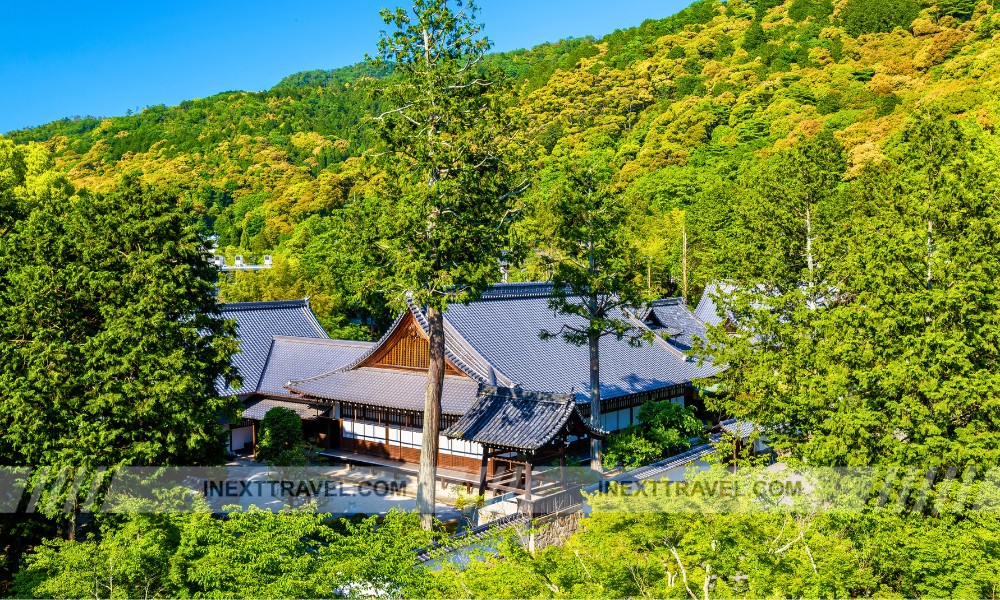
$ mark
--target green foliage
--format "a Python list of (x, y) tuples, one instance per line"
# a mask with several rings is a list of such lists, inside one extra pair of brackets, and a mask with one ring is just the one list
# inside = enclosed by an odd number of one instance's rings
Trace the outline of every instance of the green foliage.
[(890, 32), (898, 27), (907, 28), (918, 15), (920, 10), (920, 3), (916, 0), (849, 0), (840, 12), (839, 17), (845, 30), (852, 36), (884, 32)]
[[(505, 151), (504, 164), (464, 172), (432, 194), (429, 175), (394, 151), (395, 165), (359, 158), (392, 137), (409, 151), (405, 119), (392, 121), (380, 138), (366, 117), (404, 105), (405, 71), (369, 64), (293, 75), (265, 93), (231, 92), (111, 119), (74, 118), (11, 134), (0, 142), (0, 301), (0, 455), (3, 461), (213, 462), (221, 452), (214, 422), (233, 405), (213, 397), (210, 384), (227, 365), (231, 332), (191, 318), (213, 309), (202, 293), (215, 274), (194, 257), (201, 241), (184, 227), (194, 217), (203, 234), (216, 233), (226, 256), (274, 254), (274, 269), (224, 278), (219, 298), (229, 301), (309, 297), (325, 327), (337, 337), (368, 338), (381, 334), (412, 282), (432, 281), (437, 291), (471, 279), (477, 286), (497, 278), (497, 250), (533, 250), (512, 279), (548, 279), (558, 261), (578, 254), (583, 216), (599, 205), (601, 239), (617, 253), (616, 276), (636, 288), (673, 289), (679, 275), (681, 222), (689, 235), (688, 275), (699, 286), (717, 278), (740, 284), (741, 292), (721, 302), (744, 329), (713, 332), (712, 356), (730, 365), (716, 407), (763, 425), (778, 448), (813, 464), (996, 464), (996, 282), (995, 141), (996, 106), (987, 92), (997, 81), (988, 55), (1000, 18), (966, 0), (924, 5), (943, 31), (903, 36), (877, 33), (909, 26), (921, 7), (912, 0), (847, 0), (832, 17), (830, 1), (753, 2), (699, 2), (677, 15), (598, 38), (578, 38), (502, 54), (483, 54), (469, 74), (492, 81), (512, 79), (492, 92), (457, 94), (447, 106), (484, 108), (489, 127), (469, 126), (483, 115), (448, 121), (449, 164), (484, 147)], [(502, 596), (515, 579), (520, 596), (687, 596), (671, 547), (677, 550), (696, 596), (707, 579), (713, 596), (995, 596), (997, 524), (984, 517), (877, 516), (808, 521), (757, 515), (625, 514), (597, 516), (568, 546), (532, 557), (515, 547), (429, 582), (409, 566), (406, 525), (368, 523), (345, 539), (345, 525), (312, 536), (309, 522), (285, 529), (264, 517), (198, 523), (208, 538), (190, 538), (185, 574), (160, 573), (161, 547), (188, 526), (135, 522), (80, 542), (40, 550), (22, 596), (93, 595), (93, 581), (113, 575), (121, 595), (326, 595), (343, 582), (311, 559), (316, 546), (343, 548), (335, 568), (407, 595)], [(479, 257), (469, 273), (427, 268), (426, 218), (436, 209), (477, 224), (467, 236), (450, 223), (442, 265)], [(1, 521), (4, 559), (17, 565), (19, 550), (55, 525), (37, 518)], [(639, 425), (615, 438), (622, 455), (654, 461), (663, 452)], [(907, 109), (928, 97), (963, 122), (929, 118), (903, 133)], [(522, 215), (516, 240), (486, 225), (495, 214)], [(577, 193), (588, 155), (599, 177), (597, 198)], [(535, 183), (514, 202), (504, 194), (523, 180)], [(226, 551), (240, 539), (239, 558), (253, 569), (230, 563)], [(147, 187), (118, 180), (138, 168)], [(970, 21), (957, 42), (950, 17)], [(908, 82), (887, 93), (883, 74)], [(480, 207), (479, 196), (505, 201)], [(371, 77), (385, 93), (371, 97)]]
[(822, 115), (832, 114), (839, 111), (842, 107), (840, 95), (835, 93), (828, 93), (820, 97), (816, 105), (818, 113)]
[(523, 82), (523, 93), (528, 93), (545, 85), (556, 70), (567, 70), (574, 69), (581, 59), (596, 55), (598, 51), (594, 44), (594, 39), (588, 36), (583, 38), (568, 38), (555, 43), (542, 44), (530, 49), (515, 50), (510, 52), (488, 55), (484, 60), (490, 65), (502, 70), (507, 76)]
[(700, 77), (693, 75), (685, 75), (677, 78), (676, 85), (675, 98), (682, 98), (694, 94), (704, 94), (705, 90)]
[(328, 523), (326, 517), (307, 508), (276, 513), (252, 508), (248, 511), (233, 511), (223, 518), (214, 518), (207, 510), (193, 514), (129, 515), (122, 517), (101, 517), (100, 535), (81, 541), (52, 541), (38, 547), (15, 578), (13, 590), (15, 597), (36, 598), (98, 597), (107, 598), (167, 597), (316, 598), (342, 597), (348, 589), (364, 595), (369, 590), (403, 590), (417, 585), (424, 572), (413, 568), (413, 549), (431, 543), (431, 537), (420, 532), (413, 514), (390, 512), (379, 524), (374, 517), (357, 523), (343, 521)]
[[(628, 337), (631, 343), (638, 344), (644, 341), (621, 310), (641, 305), (652, 293), (639, 275), (643, 261), (640, 249), (632, 229), (638, 221), (633, 208), (611, 189), (610, 172), (605, 157), (595, 153), (555, 174), (549, 192), (553, 197), (550, 226), (553, 237), (536, 249), (550, 274), (554, 291), (548, 303), (555, 312), (580, 318), (580, 326), (565, 326), (559, 331), (540, 331), (542, 339), (559, 337), (568, 343), (589, 346), (591, 418), (596, 424), (600, 415), (600, 339), (605, 336)], [(592, 467), (600, 469), (599, 447), (595, 443), (591, 455)]]
[(974, 13), (978, 2), (975, 0), (937, 0), (936, 5), (938, 14), (944, 16), (952, 16), (960, 20), (965, 21), (969, 20)]
[(130, 517), (119, 526), (109, 519), (104, 524), (100, 538), (81, 541), (51, 540), (36, 548), (14, 580), (13, 596), (23, 598), (82, 598), (87, 597), (114, 598), (162, 597), (168, 595), (171, 555), (180, 542), (181, 530), (177, 518), (164, 515), (144, 514)]
[(832, 0), (793, 0), (790, 5), (788, 11), (789, 18), (798, 21), (802, 21), (810, 17), (818, 21), (827, 19), (833, 12), (833, 4)]
[[(572, 38), (523, 50), (483, 55), (480, 66), (503, 72), (511, 81), (500, 94), (517, 123), (516, 152), (531, 160), (546, 152), (552, 161), (535, 165), (537, 172), (569, 159), (574, 150), (611, 149), (620, 176), (615, 185), (626, 191), (664, 166), (696, 166), (706, 180), (729, 179), (781, 146), (797, 128), (814, 133), (816, 113), (784, 100), (815, 105), (827, 128), (841, 131), (849, 151), (868, 141), (882, 142), (903, 123), (901, 107), (914, 106), (921, 97), (945, 97), (956, 113), (990, 111), (988, 95), (960, 94), (947, 87), (989, 89), (990, 71), (978, 63), (946, 69), (960, 79), (935, 77), (890, 93), (868, 91), (855, 83), (872, 81), (888, 41), (856, 45), (840, 19), (825, 17), (829, 3), (800, 0), (745, 3), (700, 2), (674, 16), (645, 23), (601, 38)], [(371, 76), (385, 83), (399, 80), (386, 66), (374, 68), (359, 64), (331, 71), (298, 73), (262, 93), (231, 92), (170, 107), (152, 107), (121, 118), (67, 120), (9, 134), (15, 142), (43, 141), (76, 184), (107, 191), (123, 173), (142, 168), (145, 182), (182, 199), (206, 234), (216, 233), (226, 255), (284, 256), (287, 268), (281, 276), (230, 277), (221, 296), (222, 300), (312, 297), (319, 317), (337, 335), (377, 338), (401, 297), (343, 262), (354, 246), (340, 239), (368, 221), (355, 207), (392, 191), (381, 185), (385, 169), (359, 158), (375, 144), (374, 129), (364, 120), (391, 107), (367, 93)], [(997, 20), (995, 10), (976, 17), (970, 25), (979, 37), (956, 42), (946, 33), (899, 38), (891, 52), (939, 63), (983, 55)], [(663, 227), (656, 246), (674, 248), (680, 243), (673, 227)], [(532, 203), (547, 201), (537, 185), (522, 195), (526, 215)], [(679, 274), (677, 261), (659, 266), (667, 287)], [(534, 259), (515, 277), (544, 276)], [(534, 177), (519, 159), (513, 170)], [(907, 76), (909, 61), (892, 68)], [(785, 78), (790, 74), (799, 79), (791, 90)], [(676, 215), (660, 214), (661, 221), (673, 222)], [(716, 103), (700, 103), (710, 92)], [(985, 128), (993, 118), (981, 113)], [(364, 332), (349, 324), (361, 320)], [(747, 47), (749, 57), (733, 47)]]
[[(1000, 262), (992, 254), (998, 217), (993, 199), (1000, 181), (995, 169), (996, 148), (989, 136), (938, 113), (920, 114), (888, 150), (890, 160), (866, 170), (850, 187), (850, 194), (816, 195), (840, 168), (823, 169), (809, 179), (798, 176), (790, 183), (814, 182), (798, 191), (777, 178), (747, 185), (726, 238), (734, 243), (723, 253), (741, 262), (731, 268), (743, 274), (741, 290), (722, 302), (741, 333), (730, 336), (719, 330), (710, 334), (716, 359), (731, 366), (723, 377), (731, 393), (717, 402), (725, 412), (763, 425), (774, 446), (814, 465), (938, 465), (997, 464), (1000, 442), (991, 424), (997, 415), (990, 350), (1000, 332), (992, 316), (1000, 296), (980, 282), (993, 281)], [(812, 189), (812, 232), (803, 229), (803, 192)], [(776, 212), (788, 198), (799, 204), (795, 213)], [(773, 229), (778, 222), (793, 226), (797, 231)]]
[(705, 428), (704, 424), (695, 416), (692, 410), (668, 401), (645, 403), (637, 415), (639, 423), (610, 435), (605, 451), (605, 458), (608, 464), (613, 465), (620, 464), (629, 469), (654, 462), (691, 448), (691, 439), (702, 437)]
[(279, 407), (274, 407), (268, 410), (260, 424), (258, 445), (256, 451), (256, 457), (258, 461), (277, 466), (305, 465), (306, 460), (304, 453), (304, 437), (302, 421), (298, 414), (290, 409)]
[(879, 97), (876, 101), (876, 115), (880, 117), (891, 114), (900, 103), (902, 98), (895, 94), (890, 94), (885, 96)]
[(330, 70), (313, 70), (296, 73), (282, 79), (273, 89), (279, 89), (291, 87), (303, 87), (326, 86), (333, 84), (352, 84), (362, 79), (371, 77), (382, 78), (389, 76), (392, 72), (391, 68), (374, 69), (369, 63), (361, 62), (352, 65)]
[(235, 346), (231, 326), (220, 319), (212, 290), (215, 271), (203, 253), (204, 242), (175, 198), (145, 188), (136, 177), (125, 177), (115, 191), (106, 194), (82, 193), (75, 195), (65, 178), (48, 169), (44, 153), (29, 152), (0, 178), (14, 184), (0, 193), (0, 197), (15, 197), (15, 218), (0, 242), (0, 381), (3, 385), (0, 454), (2, 463), (87, 466), (187, 464), (211, 464), (222, 460), (224, 447), (217, 419), (233, 410), (233, 398), (217, 398), (215, 382), (228, 375)]
[(550, 184), (553, 203), (550, 215), (553, 236), (537, 249), (550, 271), (555, 291), (552, 301), (553, 309), (566, 314), (578, 315), (587, 322), (581, 329), (565, 329), (551, 334), (577, 345), (587, 344), (592, 338), (610, 335), (625, 336), (632, 328), (628, 321), (618, 315), (618, 308), (624, 306), (638, 306), (646, 297), (645, 281), (636, 276), (643, 263), (632, 229), (636, 223), (634, 209), (611, 189), (607, 164), (600, 155), (594, 155), (558, 174)]
[(644, 21), (639, 27), (628, 30), (617, 30), (600, 40), (608, 46), (602, 62), (613, 68), (622, 68), (653, 55), (652, 43), (662, 36), (707, 23), (712, 20), (721, 4), (718, 0), (696, 0), (690, 6), (671, 16), (664, 19)]
[[(647, 485), (647, 493), (629, 494), (621, 487), (590, 497), (591, 515), (580, 530), (562, 545), (549, 547), (534, 554), (506, 550), (465, 567), (446, 566), (425, 584), (439, 597), (489, 598), (506, 595), (501, 584), (516, 580), (520, 596), (543, 597), (674, 598), (727, 597), (756, 598), (776, 596), (799, 598), (830, 597), (991, 597), (997, 589), (995, 572), (1000, 566), (997, 544), (1000, 520), (990, 511), (934, 517), (890, 510), (823, 512), (794, 501), (786, 507), (762, 506), (758, 495), (665, 494), (663, 481), (655, 487)], [(690, 477), (688, 488), (729, 489), (755, 481), (775, 481), (774, 475), (751, 469), (738, 476), (728, 476), (722, 468)]]
[[(509, 98), (504, 92), (509, 83), (502, 72), (481, 62), (491, 43), (480, 35), (481, 26), (474, 21), (474, 10), (454, 12), (446, 2), (436, 1), (416, 4), (413, 20), (403, 9), (383, 12), (383, 18), (397, 30), (380, 41), (380, 57), (373, 65), (394, 64), (397, 77), (376, 86), (372, 93), (390, 110), (371, 120), (379, 143), (379, 164), (387, 174), (378, 191), (357, 205), (372, 241), (358, 246), (358, 258), (383, 280), (382, 287), (391, 289), (401, 306), (404, 292), (411, 293), (416, 303), (442, 309), (451, 301), (467, 301), (498, 277), (499, 260), (508, 246), (506, 233), (514, 213), (514, 198), (527, 182), (515, 169), (514, 148), (500, 137), (511, 132), (513, 124), (507, 110)], [(424, 29), (446, 36), (425, 49)]]
[(759, 19), (754, 19), (751, 23), (749, 28), (744, 35), (742, 46), (744, 50), (751, 53), (757, 50), (767, 42), (767, 36), (763, 29)]

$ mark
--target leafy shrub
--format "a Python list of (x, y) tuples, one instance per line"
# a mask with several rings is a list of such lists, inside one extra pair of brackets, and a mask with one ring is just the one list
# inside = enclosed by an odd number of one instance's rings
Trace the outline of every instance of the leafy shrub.
[(768, 122), (762, 120), (754, 119), (740, 125), (737, 132), (737, 138), (741, 143), (750, 141), (768, 136), (770, 132), (770, 126)]
[(720, 81), (713, 86), (712, 93), (713, 96), (719, 96), (727, 92), (730, 92), (736, 95), (737, 89), (731, 82), (727, 81)]
[(816, 104), (816, 99), (813, 91), (808, 86), (800, 84), (797, 84), (789, 87), (786, 91), (786, 96), (802, 104)]
[(704, 92), (704, 86), (702, 82), (702, 78), (694, 75), (687, 75), (676, 78), (676, 97), (679, 98), (694, 94), (700, 94)]
[(305, 463), (304, 448), (304, 436), (301, 418), (293, 411), (287, 408), (279, 407), (273, 407), (265, 415), (260, 426), (260, 437), (256, 455), (258, 461), (277, 466), (301, 465)]
[(669, 401), (650, 402), (641, 407), (637, 416), (640, 424), (630, 426), (609, 436), (604, 456), (607, 464), (621, 464), (629, 469), (665, 458), (690, 448), (691, 444), (690, 440), (701, 436), (704, 430), (704, 425), (694, 414), (691, 409)]
[(717, 40), (716, 48), (713, 57), (719, 59), (731, 56), (735, 50), (732, 38), (726, 35), (720, 35)]
[(684, 62), (683, 66), (686, 71), (692, 75), (699, 75), (703, 71), (704, 67), (703, 63), (696, 59), (689, 59)]
[(539, 144), (545, 148), (548, 153), (551, 153), (556, 144), (563, 135), (563, 131), (562, 127), (557, 121), (548, 125), (539, 135), (538, 140)]
[(869, 68), (864, 68), (852, 71), (852, 77), (856, 80), (860, 82), (867, 82), (871, 80), (874, 76), (876, 70)]

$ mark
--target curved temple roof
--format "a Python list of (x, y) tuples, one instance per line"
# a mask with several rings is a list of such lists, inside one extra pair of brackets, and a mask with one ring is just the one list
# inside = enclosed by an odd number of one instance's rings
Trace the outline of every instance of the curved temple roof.
[[(540, 330), (557, 331), (565, 324), (582, 327), (583, 318), (558, 314), (548, 305), (552, 287), (546, 283), (496, 284), (478, 300), (465, 305), (451, 305), (445, 313), (446, 323), (471, 347), (491, 365), (494, 371), (511, 380), (513, 387), (560, 394), (574, 393), (579, 401), (588, 401), (589, 379), (589, 354), (586, 347), (570, 344), (558, 337), (542, 341), (539, 335)], [(714, 375), (719, 369), (710, 363), (701, 364), (658, 336), (637, 345), (611, 335), (600, 339), (601, 398), (611, 398), (689, 382), (693, 379)], [(637, 336), (650, 330), (637, 319), (632, 319)]]
[[(479, 385), (532, 391), (574, 397), (578, 403), (589, 401), (589, 353), (586, 347), (573, 345), (558, 337), (542, 340), (540, 331), (559, 331), (564, 325), (583, 326), (583, 318), (559, 314), (550, 307), (551, 283), (495, 284), (477, 300), (466, 304), (452, 304), (445, 313), (445, 350), (448, 361), (457, 371), (445, 378), (443, 413), (462, 415), (473, 405)], [(422, 409), (426, 372), (379, 367), (370, 360), (395, 340), (395, 331), (414, 322), (426, 335), (428, 326), (423, 310), (410, 302), (409, 310), (400, 315), (380, 341), (356, 354), (352, 360), (332, 362), (322, 374), (289, 381), (283, 385), (297, 395), (417, 410)], [(679, 348), (657, 336), (637, 343), (610, 335), (601, 339), (601, 398), (611, 398), (689, 383), (694, 378), (711, 376), (719, 370), (714, 365), (686, 356)], [(648, 327), (628, 312), (621, 316), (633, 324), (633, 337), (651, 334)]]
[(271, 349), (272, 341), (275, 336), (293, 336), (298, 338), (329, 339), (328, 335), (312, 313), (307, 300), (233, 303), (221, 305), (222, 318), (236, 320), (236, 332), (240, 342), (240, 349), (232, 361), (242, 380), (242, 385), (239, 389), (228, 386), (218, 391), (222, 395), (246, 395), (254, 392), (263, 372)]
[(475, 403), (463, 417), (443, 433), (446, 437), (479, 443), (485, 446), (496, 447), (528, 452), (534, 452), (546, 445), (562, 433), (569, 435), (587, 435), (603, 439), (607, 433), (591, 427), (578, 411), (574, 397), (566, 394), (551, 394), (525, 391), (517, 389), (482, 386)]

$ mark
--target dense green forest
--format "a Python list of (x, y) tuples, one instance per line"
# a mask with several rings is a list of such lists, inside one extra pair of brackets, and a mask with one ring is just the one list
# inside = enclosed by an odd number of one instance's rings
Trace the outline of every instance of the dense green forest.
[[(279, 515), (261, 512), (101, 515), (81, 522), (58, 513), (0, 517), (0, 593), (23, 597), (337, 597), (992, 597), (1000, 594), (1000, 364), (1000, 148), (994, 127), (1000, 110), (1000, 10), (973, 0), (700, 0), (676, 15), (597, 38), (572, 39), (488, 57), (512, 81), (502, 121), (519, 125), (504, 150), (530, 184), (519, 196), (511, 239), (512, 279), (550, 279), (578, 242), (571, 216), (598, 209), (618, 260), (608, 267), (631, 288), (696, 298), (709, 282), (724, 280), (734, 292), (718, 300), (728, 319), (693, 351), (726, 366), (704, 398), (710, 410), (754, 423), (787, 467), (841, 467), (920, 484), (912, 497), (888, 485), (883, 499), (837, 511), (816, 502), (762, 507), (759, 496), (726, 498), (721, 507), (701, 498), (612, 493), (592, 497), (592, 514), (564, 544), (533, 553), (508, 536), (493, 540), (496, 551), (465, 564), (413, 569), (413, 548), (444, 540), (442, 533), (421, 531), (415, 514), (391, 513), (383, 519), (333, 520), (304, 508)], [(387, 67), (364, 63), (340, 69), (294, 74), (264, 93), (233, 92), (117, 118), (64, 120), (0, 137), (0, 352), (0, 464), (213, 464), (217, 416), (235, 408), (212, 392), (235, 350), (231, 330), (183, 316), (213, 312), (212, 271), (199, 254), (197, 233), (214, 234), (227, 257), (275, 255), (274, 269), (223, 279), (220, 294), (231, 301), (309, 297), (332, 334), (365, 339), (380, 333), (398, 301), (385, 273), (403, 260), (371, 266), (367, 250), (405, 252), (384, 239), (399, 223), (386, 190), (418, 195), (415, 176), (370, 154), (394, 130), (373, 124), (385, 99), (372, 91), (399, 74)], [(609, 454), (627, 465), (652, 460), (687, 442), (667, 409), (649, 404), (647, 420)], [(713, 469), (690, 479), (711, 485), (739, 468), (748, 481), (769, 477), (754, 457), (722, 443)]]
[[(700, 0), (679, 14), (599, 38), (568, 39), (530, 49), (492, 55), (492, 61), (515, 79), (516, 110), (525, 123), (522, 142), (535, 186), (524, 197), (523, 243), (530, 244), (546, 235), (547, 183), (575, 157), (595, 152), (615, 168), (614, 189), (635, 207), (637, 238), (646, 257), (652, 283), (674, 294), (680, 277), (681, 224), (688, 220), (690, 297), (711, 279), (740, 274), (723, 272), (704, 250), (711, 241), (696, 222), (729, 202), (739, 177), (768, 157), (822, 131), (830, 132), (845, 150), (845, 181), (855, 180), (866, 163), (879, 160), (913, 112), (933, 107), (992, 133), (1000, 100), (995, 32), (1000, 31), (1000, 16), (988, 3), (881, 0), (758, 2)], [(376, 168), (362, 157), (372, 142), (370, 117), (378, 108), (366, 90), (365, 77), (389, 75), (361, 64), (340, 69), (295, 74), (264, 93), (229, 92), (171, 107), (155, 106), (126, 117), (70, 119), (7, 134), (15, 142), (45, 145), (73, 183), (98, 191), (112, 186), (121, 174), (141, 171), (144, 182), (181, 196), (228, 255), (275, 255), (276, 268), (266, 273), (237, 276), (223, 285), (224, 299), (245, 300), (310, 296), (325, 325), (336, 334), (363, 338), (379, 332), (350, 326), (348, 317), (372, 317), (375, 330), (386, 321), (384, 304), (343, 273), (339, 210), (370, 188)], [(530, 259), (515, 278), (546, 277), (545, 267)]]

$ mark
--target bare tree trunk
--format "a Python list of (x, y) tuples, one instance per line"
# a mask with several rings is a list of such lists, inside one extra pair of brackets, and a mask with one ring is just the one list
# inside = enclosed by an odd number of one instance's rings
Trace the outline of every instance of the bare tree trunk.
[(812, 239), (813, 241), (811, 222), (811, 212), (810, 207), (807, 203), (805, 211), (806, 237), (806, 250), (807, 266), (809, 274), (808, 287), (808, 297), (807, 304), (810, 309), (815, 308), (814, 293), (813, 287), (815, 282), (814, 271), (814, 260), (812, 248)]
[(441, 414), (441, 399), (445, 367), (443, 314), (437, 309), (428, 306), (427, 315), (429, 326), (429, 336), (430, 356), (425, 395), (425, 403), (422, 433), (422, 441), (418, 480), (417, 506), (420, 514), (421, 525), (424, 530), (432, 530), (436, 500), (436, 472), (439, 448), (439, 430)]
[[(591, 420), (594, 427), (601, 429), (601, 401), (599, 371), (600, 364), (599, 353), (599, 347), (600, 335), (591, 331), (588, 335), (588, 341), (590, 360), (590, 385), (591, 407)], [(591, 470), (603, 473), (601, 440), (591, 437)]]
[(687, 259), (687, 244), (686, 223), (682, 223), (682, 283), (682, 297), (686, 305), (688, 297), (688, 282)]
[(927, 227), (927, 262), (926, 285), (927, 290), (931, 290), (933, 286), (932, 271), (933, 239), (933, 221), (928, 218)]

